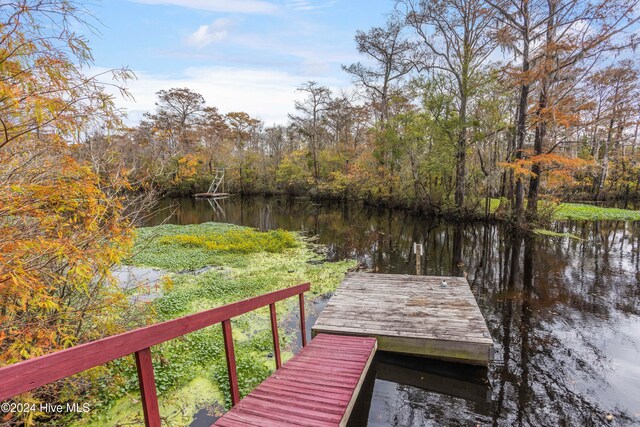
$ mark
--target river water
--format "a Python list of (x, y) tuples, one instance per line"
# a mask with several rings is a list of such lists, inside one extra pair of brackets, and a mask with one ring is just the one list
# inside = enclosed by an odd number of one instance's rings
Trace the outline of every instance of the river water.
[[(466, 276), (490, 330), (496, 347), (496, 361), (487, 369), (384, 354), (377, 356), (352, 415), (350, 426), (437, 426), (446, 425), (555, 426), (640, 425), (640, 224), (613, 222), (556, 224), (556, 231), (573, 233), (577, 238), (539, 236), (528, 239), (514, 236), (495, 225), (457, 225), (400, 211), (371, 208), (356, 204), (315, 202), (305, 199), (232, 198), (215, 201), (187, 199), (163, 201), (162, 210), (149, 220), (150, 226), (163, 222), (187, 224), (211, 221), (236, 223), (264, 230), (282, 228), (318, 236), (319, 242), (327, 246), (329, 260), (356, 259), (362, 269), (384, 273)], [(413, 243), (424, 244), (424, 253), (417, 261)]]

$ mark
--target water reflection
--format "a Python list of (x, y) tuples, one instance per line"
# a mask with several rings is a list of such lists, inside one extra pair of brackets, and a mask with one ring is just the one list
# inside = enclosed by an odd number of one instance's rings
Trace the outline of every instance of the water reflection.
[(458, 423), (461, 419), (488, 418), (491, 413), (491, 392), (488, 385), (486, 368), (436, 361), (425, 361), (425, 359), (382, 352), (378, 352), (372, 364), (349, 423), (348, 427), (375, 426), (420, 426), (432, 423), (436, 425), (450, 425)]
[[(452, 225), (428, 218), (416, 217), (407, 212), (368, 208), (364, 206), (335, 203), (315, 203), (309, 200), (259, 199), (230, 198), (218, 201), (221, 209), (214, 209), (205, 201), (181, 200), (169, 222), (185, 224), (209, 221), (222, 221), (252, 226), (263, 230), (277, 228), (304, 231), (326, 245), (330, 259), (354, 258), (365, 268), (376, 272), (415, 274), (417, 265), (421, 274), (467, 276), (496, 344), (496, 361), (485, 376), (489, 381), (473, 383), (490, 391), (490, 402), (478, 402), (478, 389), (471, 395), (439, 389), (437, 384), (455, 384), (456, 379), (431, 362), (420, 361), (420, 366), (408, 367), (382, 363), (376, 366), (369, 391), (361, 395), (357, 406), (366, 408), (353, 416), (355, 425), (397, 426), (464, 425), (640, 425), (640, 230), (637, 224), (618, 222), (557, 224), (557, 232), (573, 233), (577, 238), (538, 237), (527, 239), (515, 237), (494, 225)], [(397, 375), (404, 370), (427, 374), (425, 383)], [(424, 244), (424, 254), (414, 254), (414, 243)], [(151, 221), (156, 224), (166, 218), (166, 210)]]

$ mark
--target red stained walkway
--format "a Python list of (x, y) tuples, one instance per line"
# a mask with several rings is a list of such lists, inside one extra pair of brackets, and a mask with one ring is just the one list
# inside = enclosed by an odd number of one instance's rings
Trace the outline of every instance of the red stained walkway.
[(262, 427), (291, 426), (324, 427), (346, 425), (357, 396), (374, 354), (377, 346), (375, 338), (319, 334), (310, 343), (216, 422), (214, 426), (225, 427), (258, 426)]

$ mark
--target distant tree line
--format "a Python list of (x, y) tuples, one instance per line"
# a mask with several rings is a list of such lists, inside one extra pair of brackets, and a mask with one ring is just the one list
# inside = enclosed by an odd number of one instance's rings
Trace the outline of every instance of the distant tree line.
[(399, 205), (461, 217), (476, 217), (487, 213), (492, 199), (500, 199), (499, 214), (518, 223), (537, 218), (541, 199), (595, 199), (639, 197), (640, 181), (638, 67), (633, 58), (636, 25), (635, 0), (594, 1), (564, 0), (473, 0), (427, 1), (399, 0), (386, 25), (356, 32), (355, 43), (364, 61), (342, 67), (353, 79), (356, 89), (353, 93), (338, 93), (310, 80), (297, 89), (305, 97), (297, 101), (286, 125), (265, 126), (262, 121), (243, 112), (222, 113), (188, 88), (159, 91), (156, 111), (147, 113), (138, 126), (111, 134), (95, 133), (86, 138), (86, 146), (119, 152), (127, 168), (153, 178), (153, 185), (168, 195), (189, 194), (206, 189), (213, 167), (225, 167), (230, 191), (245, 193), (278, 193), (359, 199), (378, 204)]

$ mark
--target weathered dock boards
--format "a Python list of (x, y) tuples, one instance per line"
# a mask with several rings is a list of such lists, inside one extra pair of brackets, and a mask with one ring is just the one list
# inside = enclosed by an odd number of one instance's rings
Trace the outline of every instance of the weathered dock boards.
[(289, 426), (330, 427), (345, 426), (376, 350), (376, 340), (372, 338), (319, 334), (311, 342), (216, 422), (213, 426), (228, 427), (255, 426)]
[[(432, 357), (440, 359), (487, 366), (492, 357), (493, 343), (488, 329), (466, 279), (457, 277), (443, 277), (356, 273), (349, 273), (321, 313), (312, 329), (314, 334), (321, 333), (377, 337), (379, 350)], [(444, 278), (446, 286), (440, 284)]]

